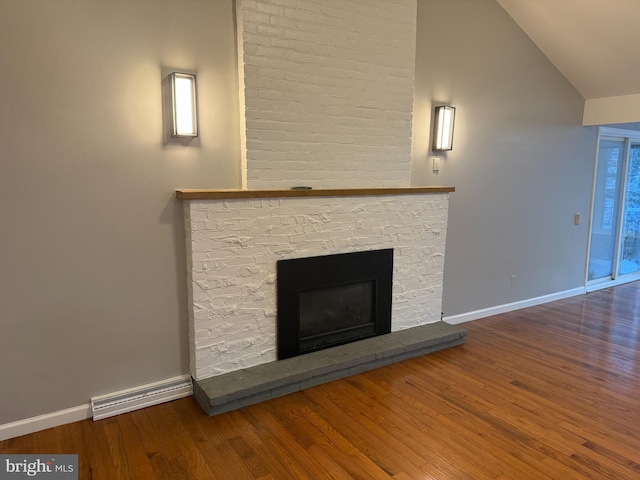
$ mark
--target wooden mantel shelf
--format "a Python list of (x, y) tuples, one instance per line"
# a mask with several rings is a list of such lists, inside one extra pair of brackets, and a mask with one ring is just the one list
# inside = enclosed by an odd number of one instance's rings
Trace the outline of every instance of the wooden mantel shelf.
[(307, 190), (289, 189), (258, 190), (226, 189), (215, 190), (211, 189), (176, 189), (176, 197), (183, 200), (205, 200), (228, 199), (255, 199), (289, 197), (330, 197), (363, 196), (400, 195), (445, 193), (454, 192), (456, 188), (448, 186), (434, 186), (430, 187), (373, 188), (326, 189), (311, 189)]

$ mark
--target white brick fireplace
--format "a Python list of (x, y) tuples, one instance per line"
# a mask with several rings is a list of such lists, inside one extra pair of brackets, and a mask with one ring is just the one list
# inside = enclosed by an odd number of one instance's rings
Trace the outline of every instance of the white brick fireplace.
[[(440, 320), (448, 199), (447, 189), (415, 189), (406, 189), (403, 193), (345, 196), (333, 191), (333, 196), (223, 199), (214, 194), (208, 199), (184, 201), (190, 310), (191, 374), (198, 380), (276, 360), (276, 261), (286, 259), (389, 248), (394, 248), (392, 332)], [(182, 198), (206, 197), (206, 193), (181, 191)]]
[[(191, 372), (196, 381), (276, 361), (276, 264), (277, 260), (390, 248), (394, 249), (392, 308), (392, 332), (440, 321), (443, 271), (449, 194), (451, 187), (409, 188), (410, 182), (417, 0), (236, 0), (242, 143), (242, 190), (225, 191), (178, 190), (178, 197), (184, 200), (188, 275)], [(310, 186), (313, 190), (291, 192), (292, 186)]]

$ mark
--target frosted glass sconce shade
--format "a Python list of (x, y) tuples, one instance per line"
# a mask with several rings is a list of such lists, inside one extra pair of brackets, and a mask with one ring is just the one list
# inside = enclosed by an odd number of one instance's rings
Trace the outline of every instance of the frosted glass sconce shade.
[(196, 88), (196, 76), (193, 74), (174, 72), (169, 75), (169, 80), (171, 92), (172, 118), (172, 136), (177, 137), (198, 137), (197, 107)]
[(434, 125), (433, 142), (432, 151), (448, 151), (452, 150), (455, 115), (455, 107), (447, 106), (438, 106), (435, 110)]

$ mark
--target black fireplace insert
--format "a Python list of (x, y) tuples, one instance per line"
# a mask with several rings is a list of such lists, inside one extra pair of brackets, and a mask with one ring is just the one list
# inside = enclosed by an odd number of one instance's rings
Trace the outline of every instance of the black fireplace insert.
[(391, 311), (393, 260), (393, 249), (378, 250), (277, 261), (277, 338), (278, 358), (282, 359), (391, 332)]

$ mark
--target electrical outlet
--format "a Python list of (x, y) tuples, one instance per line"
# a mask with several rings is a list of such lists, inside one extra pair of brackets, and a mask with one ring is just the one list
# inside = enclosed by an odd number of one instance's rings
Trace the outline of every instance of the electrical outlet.
[(433, 162), (433, 170), (434, 172), (438, 172), (440, 167), (440, 158), (438, 157), (434, 157), (432, 158)]
[(511, 287), (515, 287), (516, 285), (516, 275), (512, 275), (510, 279), (510, 283)]
[(581, 222), (581, 215), (580, 213), (576, 213), (574, 216), (574, 223), (575, 225), (579, 225)]

